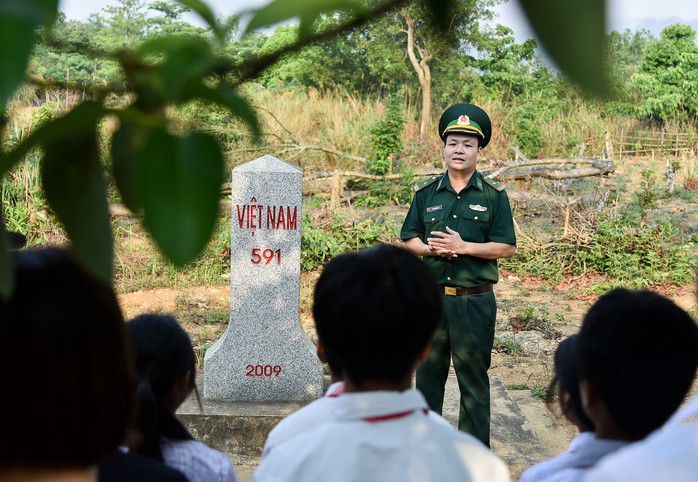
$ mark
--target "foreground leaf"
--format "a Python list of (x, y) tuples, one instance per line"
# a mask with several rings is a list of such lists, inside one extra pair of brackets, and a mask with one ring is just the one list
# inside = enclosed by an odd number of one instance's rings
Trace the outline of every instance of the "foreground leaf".
[(434, 19), (434, 23), (442, 33), (447, 33), (452, 25), (452, 18), (455, 13), (455, 0), (427, 0), (427, 3), (430, 13)]
[(127, 207), (134, 213), (138, 213), (142, 210), (142, 205), (138, 196), (138, 191), (136, 187), (137, 165), (137, 154), (144, 142), (147, 135), (148, 130), (145, 128), (136, 124), (122, 121), (121, 125), (114, 135), (111, 143), (112, 170), (114, 178), (122, 200)]
[(225, 32), (216, 20), (215, 16), (211, 10), (210, 7), (200, 0), (175, 0), (180, 4), (190, 9), (198, 14), (209, 26), (219, 40), (220, 41), (225, 41)]
[(234, 116), (243, 121), (251, 130), (256, 140), (261, 134), (261, 130), (256, 112), (244, 98), (238, 95), (233, 86), (222, 85), (215, 88), (211, 88), (201, 83), (188, 87), (188, 97), (193, 98), (197, 98), (223, 106)]
[(137, 182), (138, 198), (143, 206), (144, 224), (166, 257), (179, 266), (194, 260), (201, 252), (212, 235), (218, 218), (219, 202), (224, 163), (222, 152), (216, 140), (208, 134), (195, 133), (182, 137), (176, 137), (161, 129), (152, 130), (138, 155), (137, 168)]
[(9, 249), (9, 245), (5, 228), (1, 208), (0, 211), (0, 298), (7, 299), (11, 296), (14, 286), (14, 279), (12, 271)]
[(43, 144), (45, 152), (41, 167), (42, 184), (46, 198), (52, 209), (65, 228), (77, 258), (91, 273), (104, 282), (111, 283), (112, 273), (112, 237), (106, 190), (99, 158), (97, 134), (94, 124), (90, 130), (77, 131), (62, 139), (53, 139)]
[(19, 85), (23, 81), (29, 57), (33, 48), (36, 35), (37, 28), (50, 25), (54, 20), (58, 7), (58, 0), (0, 0), (0, 43), (3, 47), (0, 51), (0, 111), (4, 111), (7, 100)]
[(196, 82), (211, 71), (211, 68), (217, 64), (219, 60), (213, 53), (209, 44), (201, 38), (190, 36), (170, 36), (157, 38), (145, 42), (137, 49), (137, 53), (142, 56), (154, 54), (160, 54), (165, 56), (164, 60), (157, 64), (150, 77), (153, 87), (170, 102), (177, 103), (183, 99), (185, 87), (192, 82)]
[(608, 69), (604, 61), (605, 17), (605, 0), (590, 0), (583, 2), (567, 2), (556, 0), (519, 0), (533, 27), (546, 50), (570, 79), (592, 94), (600, 96), (608, 96), (610, 91)]
[(313, 25), (320, 15), (337, 11), (362, 12), (366, 9), (358, 2), (354, 0), (305, 0), (301, 2), (295, 2), (287, 0), (276, 0), (255, 11), (254, 15), (246, 27), (245, 34), (263, 28), (268, 27), (298, 17), (300, 21), (299, 30), (299, 37), (304, 37), (311, 34)]

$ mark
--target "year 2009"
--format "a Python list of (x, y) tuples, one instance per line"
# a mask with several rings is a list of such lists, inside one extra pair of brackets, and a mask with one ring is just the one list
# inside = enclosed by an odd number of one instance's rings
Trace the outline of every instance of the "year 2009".
[(247, 373), (246, 374), (247, 377), (270, 377), (274, 376), (278, 377), (282, 371), (281, 366), (277, 365), (272, 366), (270, 365), (250, 365), (252, 364), (246, 366)]

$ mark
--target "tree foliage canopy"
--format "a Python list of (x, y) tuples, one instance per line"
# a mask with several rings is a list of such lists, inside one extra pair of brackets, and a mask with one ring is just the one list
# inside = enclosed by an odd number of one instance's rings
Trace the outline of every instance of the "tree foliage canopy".
[(665, 28), (661, 33), (660, 39), (650, 42), (647, 46), (639, 70), (632, 78), (632, 85), (642, 98), (638, 108), (638, 114), (661, 120), (680, 119), (695, 119), (698, 114), (698, 46), (695, 42), (696, 33), (689, 25), (675, 24)]

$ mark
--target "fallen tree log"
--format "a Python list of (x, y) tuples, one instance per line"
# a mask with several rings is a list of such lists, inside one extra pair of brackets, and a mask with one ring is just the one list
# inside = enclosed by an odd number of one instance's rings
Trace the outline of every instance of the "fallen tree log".
[[(607, 174), (614, 172), (615, 167), (612, 161), (607, 161), (591, 158), (551, 158), (545, 159), (503, 162), (494, 171), (486, 168), (481, 170), (482, 175), (495, 179), (503, 179), (537, 177), (542, 177), (552, 179), (563, 179)], [(378, 180), (391, 180), (403, 178), (407, 175), (402, 173), (379, 175), (375, 175), (354, 171), (339, 171), (340, 177), (348, 177)], [(332, 177), (336, 172), (317, 172), (304, 176), (304, 180), (312, 180)], [(443, 174), (443, 169), (410, 173), (415, 177), (424, 177)], [(582, 165), (589, 167), (581, 168), (571, 167)]]
[(548, 165), (555, 163), (558, 167), (561, 163), (557, 159), (551, 160), (546, 159), (547, 163), (541, 162), (536, 162), (536, 164), (519, 164), (519, 166), (509, 166), (505, 165), (490, 173), (483, 172), (483, 174), (494, 179), (525, 179), (535, 177), (539, 177), (547, 179), (557, 180), (577, 178), (605, 175), (614, 172), (614, 164), (610, 161), (603, 161), (594, 159), (564, 160), (563, 165), (571, 165), (588, 164), (588, 167), (564, 169), (552, 168)]
[[(584, 150), (580, 150), (580, 157), (573, 158), (527, 159), (515, 145), (509, 148), (516, 153), (517, 160), (505, 162), (498, 161), (496, 167), (480, 169), (483, 175), (497, 180), (525, 180), (537, 177), (553, 180), (561, 180), (606, 175), (614, 172), (614, 163), (610, 161), (581, 157)], [(342, 171), (337, 170), (329, 172), (318, 172), (307, 174), (303, 179), (303, 195), (315, 195), (319, 193), (328, 193), (335, 204), (341, 202), (349, 178), (375, 180), (396, 180), (410, 176), (415, 178), (416, 183), (420, 178), (442, 174), (444, 170), (434, 170), (418, 172), (408, 174), (400, 173), (381, 175), (375, 175), (357, 171)], [(283, 143), (259, 148), (267, 150), (318, 150), (364, 163), (369, 163), (369, 159), (322, 146), (310, 144), (306, 145), (291, 143)], [(227, 196), (230, 192), (229, 183), (222, 186), (222, 194)]]
[(302, 151), (309, 150), (317, 150), (356, 161), (362, 163), (366, 163), (370, 162), (370, 159), (348, 153), (324, 146), (309, 144), (281, 143), (283, 144), (270, 144), (257, 148), (247, 148), (230, 150), (228, 153), (246, 152), (255, 151), (273, 151), (277, 150), (281, 151), (296, 150)]

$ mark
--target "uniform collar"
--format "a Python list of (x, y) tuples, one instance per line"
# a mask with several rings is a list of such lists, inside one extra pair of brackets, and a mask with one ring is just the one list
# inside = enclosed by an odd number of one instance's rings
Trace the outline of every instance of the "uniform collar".
[[(465, 189), (472, 187), (477, 189), (482, 192), (484, 188), (481, 174), (476, 169), (467, 184)], [(437, 192), (443, 189), (447, 189), (455, 192), (450, 182), (448, 175), (448, 171), (446, 171), (441, 177), (436, 187)]]
[(343, 381), (339, 381), (330, 385), (327, 390), (325, 396), (331, 398), (336, 398), (343, 394), (345, 389)]
[(596, 464), (601, 458), (630, 444), (629, 442), (617, 440), (601, 439), (595, 437), (578, 446), (575, 451), (570, 454), (570, 457), (564, 465), (565, 468), (587, 468)]
[(389, 417), (395, 414), (404, 414), (408, 412), (422, 413), (428, 406), (422, 394), (414, 389), (409, 389), (402, 392), (392, 391), (380, 391), (344, 393), (341, 397), (336, 398), (335, 406), (332, 413), (335, 420), (342, 421), (360, 420), (368, 418), (376, 418)]

